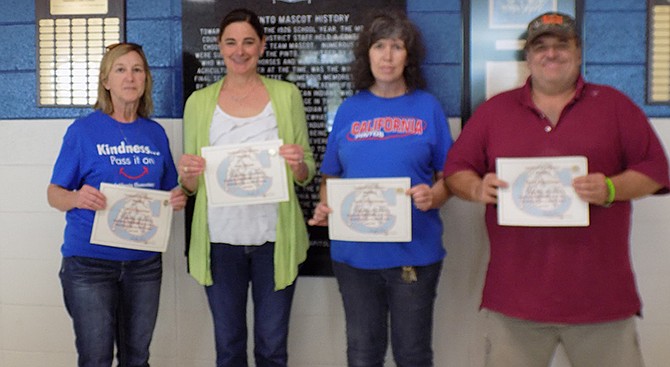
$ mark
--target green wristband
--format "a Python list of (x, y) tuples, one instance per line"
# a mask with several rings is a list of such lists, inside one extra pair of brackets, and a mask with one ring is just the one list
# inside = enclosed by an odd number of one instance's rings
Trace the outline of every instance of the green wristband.
[(615, 187), (612, 181), (608, 176), (604, 179), (608, 189), (608, 196), (607, 201), (604, 206), (608, 207), (614, 202), (615, 198)]

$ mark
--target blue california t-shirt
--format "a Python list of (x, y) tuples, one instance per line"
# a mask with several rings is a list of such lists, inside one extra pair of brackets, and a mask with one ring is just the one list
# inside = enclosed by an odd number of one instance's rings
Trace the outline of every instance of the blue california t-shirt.
[[(129, 185), (134, 187), (161, 190), (169, 190), (177, 186), (177, 175), (165, 130), (156, 122), (142, 117), (131, 123), (120, 123), (101, 111), (97, 110), (89, 115), (74, 121), (69, 127), (63, 139), (61, 150), (54, 166), (51, 182), (69, 190), (77, 190), (86, 184), (99, 189), (102, 182), (113, 184)], [(63, 257), (80, 256), (111, 260), (125, 261), (146, 259), (156, 254), (155, 252), (143, 251), (91, 244), (90, 239), (95, 212), (91, 210), (73, 208), (66, 213), (66, 224), (63, 243), (61, 250)]]
[[(426, 91), (417, 90), (395, 98), (381, 98), (367, 91), (363, 91), (345, 100), (338, 110), (329, 136), (325, 155), (320, 169), (322, 173), (343, 178), (410, 177), (412, 187), (422, 183), (432, 186), (434, 173), (442, 170), (452, 140), (445, 115), (437, 100)], [(438, 208), (424, 212), (412, 207), (412, 242), (360, 242), (331, 240), (331, 256), (333, 260), (364, 269), (378, 269), (402, 266), (422, 266), (440, 261), (446, 253), (442, 244), (442, 225)]]

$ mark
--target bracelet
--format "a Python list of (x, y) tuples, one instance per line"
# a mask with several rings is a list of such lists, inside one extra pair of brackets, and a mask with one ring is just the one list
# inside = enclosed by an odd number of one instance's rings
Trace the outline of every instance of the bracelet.
[(181, 181), (181, 178), (179, 178), (178, 181), (178, 185), (183, 192), (184, 192), (186, 196), (190, 197), (195, 195), (196, 193), (196, 191), (192, 191), (188, 190), (185, 186), (184, 187)]
[(614, 202), (615, 198), (615, 187), (612, 181), (608, 176), (604, 179), (608, 189), (608, 197), (606, 203), (602, 206), (606, 207), (609, 207)]

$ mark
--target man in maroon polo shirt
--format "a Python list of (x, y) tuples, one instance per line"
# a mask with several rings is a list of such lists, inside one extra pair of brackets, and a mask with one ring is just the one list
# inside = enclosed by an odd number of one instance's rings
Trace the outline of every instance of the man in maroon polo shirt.
[[(643, 112), (627, 97), (611, 87), (588, 83), (580, 76), (581, 42), (573, 19), (563, 13), (545, 13), (528, 24), (525, 52), (531, 75), (523, 87), (502, 93), (483, 103), (475, 112), (450, 150), (444, 172), (449, 189), (463, 199), (487, 204), (485, 218), (490, 241), (490, 257), (481, 305), (487, 324), (487, 367), (548, 367), (558, 343), (563, 345), (573, 367), (643, 367), (635, 323), (641, 307), (629, 256), (629, 239), (631, 224), (631, 200), (651, 194), (666, 193), (670, 187), (667, 158), (659, 141)], [(498, 224), (496, 209), (498, 189), (510, 185), (496, 176), (496, 159), (514, 157), (545, 157), (548, 161), (559, 156), (585, 156), (588, 161), (588, 174), (574, 179), (571, 186), (579, 198), (589, 204), (589, 225), (582, 227), (503, 226)]]

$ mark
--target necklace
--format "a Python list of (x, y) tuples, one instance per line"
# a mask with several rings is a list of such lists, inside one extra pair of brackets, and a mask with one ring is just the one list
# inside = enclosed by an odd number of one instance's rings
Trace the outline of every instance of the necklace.
[(118, 122), (115, 123), (117, 123), (117, 127), (122, 136), (123, 139), (127, 145), (130, 145), (129, 141), (127, 137), (122, 128), (122, 123)]
[[(247, 98), (256, 88), (259, 84), (257, 78), (255, 78), (250, 84), (252, 85), (248, 88), (247, 92), (241, 95), (235, 95), (230, 89), (229, 93), (225, 93), (229, 98), (236, 102), (240, 102)], [(229, 89), (232, 87), (226, 87), (225, 83), (222, 89), (222, 90)]]

